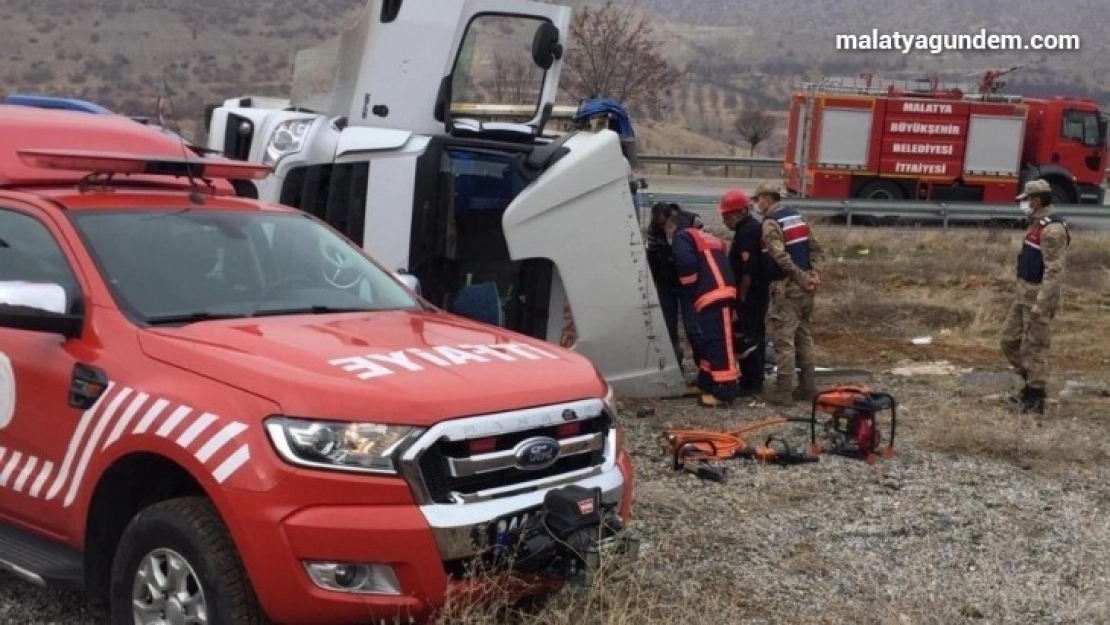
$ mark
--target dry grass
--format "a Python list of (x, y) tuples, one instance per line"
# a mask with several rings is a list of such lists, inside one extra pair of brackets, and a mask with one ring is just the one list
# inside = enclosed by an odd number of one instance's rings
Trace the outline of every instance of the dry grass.
[[(908, 231), (822, 228), (818, 231), (833, 257), (818, 305), (818, 345), (827, 366), (864, 366), (878, 373), (874, 384), (899, 398), (898, 456), (873, 467), (828, 455), (817, 464), (785, 468), (732, 464), (725, 485), (673, 472), (654, 446), (654, 437), (665, 427), (717, 428), (769, 416), (760, 403), (724, 413), (697, 408), (687, 400), (629, 402), (625, 409), (629, 445), (637, 475), (634, 528), (645, 537), (645, 553), (633, 577), (610, 583), (603, 579), (589, 589), (563, 591), (535, 613), (496, 618), (490, 610), (457, 615), (453, 623), (521, 622), (545, 624), (605, 625), (686, 621), (847, 623), (1108, 622), (1110, 599), (1100, 590), (1110, 578), (1110, 528), (1101, 515), (1110, 504), (1106, 481), (1110, 476), (1110, 404), (1103, 398), (1052, 398), (1047, 415), (1039, 418), (1010, 414), (997, 396), (1011, 391), (1004, 378), (989, 373), (1006, 371), (995, 339), (1010, 296), (1012, 264), (1020, 236), (1018, 231)], [(1110, 313), (1103, 307), (1110, 284), (1110, 237), (1082, 233), (1071, 247), (1065, 302), (1054, 337), (1052, 389), (1059, 390), (1068, 378), (1110, 385)], [(884, 373), (899, 363), (939, 360), (987, 373), (972, 381), (950, 376), (899, 377)], [(917, 347), (908, 339), (931, 334), (933, 345)], [(650, 418), (631, 417), (644, 405), (655, 409)], [(789, 440), (804, 442), (803, 432), (786, 430)]]

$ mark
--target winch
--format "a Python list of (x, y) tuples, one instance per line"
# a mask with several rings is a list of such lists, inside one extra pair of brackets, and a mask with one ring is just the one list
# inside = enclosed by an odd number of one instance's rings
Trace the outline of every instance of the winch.
[(494, 556), (516, 571), (564, 581), (574, 585), (589, 586), (600, 569), (619, 571), (638, 560), (640, 540), (628, 531), (618, 513), (618, 505), (603, 503), (600, 489), (573, 485), (549, 491), (545, 496), (542, 509), (518, 525), (501, 523), (493, 525)]

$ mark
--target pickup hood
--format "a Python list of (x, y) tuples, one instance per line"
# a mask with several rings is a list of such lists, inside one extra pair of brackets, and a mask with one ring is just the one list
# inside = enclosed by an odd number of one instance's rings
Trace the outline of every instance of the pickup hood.
[(605, 381), (585, 357), (539, 341), (437, 312), (391, 311), (332, 315), (304, 315), (196, 323), (180, 327), (143, 330), (138, 341), (146, 354), (159, 362), (219, 381), (278, 403), (285, 415), (346, 420), (360, 420), (426, 426), (447, 419), (601, 396), (605, 391)]

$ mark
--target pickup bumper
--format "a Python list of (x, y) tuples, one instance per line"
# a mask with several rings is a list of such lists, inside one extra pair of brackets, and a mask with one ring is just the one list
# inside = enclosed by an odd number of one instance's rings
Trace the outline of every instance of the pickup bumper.
[[(530, 493), (479, 504), (418, 507), (402, 480), (355, 480), (349, 477), (298, 472), (271, 493), (243, 493), (243, 505), (235, 505), (233, 533), (255, 591), (269, 619), (286, 624), (377, 623), (422, 623), (454, 597), (463, 602), (479, 600), (494, 589), (502, 596), (506, 587), (517, 588), (521, 597), (561, 586), (549, 579), (515, 574), (476, 577), (460, 574), (458, 567), (477, 553), (475, 538), (521, 512), (543, 508), (544, 492)], [(602, 500), (628, 520), (633, 473), (627, 456), (622, 453), (613, 469), (573, 484), (601, 490)], [(594, 550), (629, 560), (637, 555), (623, 534)], [(337, 579), (358, 586), (362, 592), (334, 586)], [(298, 501), (329, 501), (328, 505), (297, 507)], [(368, 504), (360, 493), (373, 492), (380, 503)]]

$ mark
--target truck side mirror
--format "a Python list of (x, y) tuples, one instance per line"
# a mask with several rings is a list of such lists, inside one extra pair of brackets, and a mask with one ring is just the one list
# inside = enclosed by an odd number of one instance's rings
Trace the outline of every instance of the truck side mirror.
[(545, 70), (549, 70), (556, 60), (561, 59), (564, 51), (563, 47), (559, 42), (560, 32), (558, 28), (551, 23), (546, 21), (541, 23), (537, 29), (533, 40), (532, 51), (532, 59), (537, 66)]
[(61, 285), (49, 283), (9, 282), (0, 282), (0, 327), (38, 332), (61, 334), (68, 339), (80, 337), (83, 324), (83, 316), (67, 314), (68, 303), (65, 290)]

